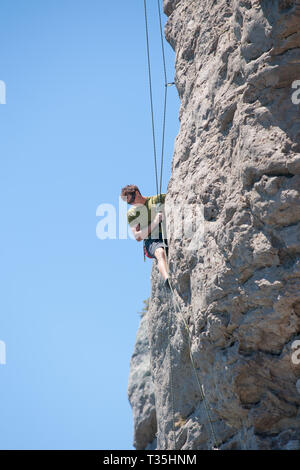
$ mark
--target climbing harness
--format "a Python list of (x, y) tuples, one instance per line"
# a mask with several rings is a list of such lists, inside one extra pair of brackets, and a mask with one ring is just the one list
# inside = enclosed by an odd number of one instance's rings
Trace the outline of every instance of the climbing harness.
[(148, 252), (144, 243), (144, 258), (146, 256), (151, 259), (152, 259), (152, 257)]
[[(150, 100), (150, 105), (152, 128), (153, 149), (156, 187), (157, 192), (160, 196), (161, 203), (161, 195), (164, 151), (167, 99), (167, 91), (168, 87), (174, 85), (176, 82), (168, 82), (167, 79), (164, 45), (160, 7), (160, 0), (157, 0), (160, 30), (162, 56), (164, 73), (164, 91), (163, 118), (162, 134), (161, 153), (160, 180), (160, 185), (158, 185), (157, 152), (156, 145), (154, 119), (152, 84), (151, 72), (150, 55), (147, 9), (146, 0), (144, 0), (145, 27), (146, 33), (147, 58), (148, 62), (148, 73)], [(177, 310), (181, 317), (187, 333), (189, 354), (192, 367), (194, 371), (201, 398), (204, 404), (209, 423), (214, 444), (212, 449), (218, 449), (218, 444), (211, 416), (209, 404), (206, 399), (203, 386), (200, 381), (195, 365), (191, 349), (191, 340), (189, 328), (176, 298), (174, 290), (169, 278), (170, 291), (175, 313)], [(170, 309), (168, 309), (168, 338), (169, 336), (168, 350), (170, 373), (171, 404), (172, 412), (172, 430), (174, 442), (174, 449), (177, 450), (177, 445), (175, 425), (175, 417), (174, 394), (172, 362), (171, 357), (171, 322)], [(164, 243), (164, 251), (166, 258), (168, 270), (169, 273), (169, 262), (166, 248)], [(166, 239), (164, 231), (164, 224), (161, 222), (163, 240)], [(144, 246), (144, 258), (148, 255)], [(157, 211), (160, 211), (160, 202), (157, 206)], [(151, 345), (150, 347), (150, 361), (151, 359)]]

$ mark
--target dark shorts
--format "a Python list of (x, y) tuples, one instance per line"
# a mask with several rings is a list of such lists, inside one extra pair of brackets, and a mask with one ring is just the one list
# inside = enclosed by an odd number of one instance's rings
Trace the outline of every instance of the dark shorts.
[(156, 239), (146, 238), (148, 239), (144, 239), (144, 251), (146, 255), (150, 258), (155, 258), (154, 254), (157, 248), (163, 248), (165, 245), (167, 256), (168, 254), (168, 243), (167, 239), (163, 240), (164, 239)]

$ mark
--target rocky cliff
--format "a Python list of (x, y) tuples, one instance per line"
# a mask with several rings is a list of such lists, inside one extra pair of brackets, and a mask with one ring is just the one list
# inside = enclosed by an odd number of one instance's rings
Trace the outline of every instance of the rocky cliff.
[[(164, 10), (168, 18), (164, 34), (176, 53), (176, 85), (180, 99), (180, 130), (175, 143), (171, 178), (168, 185), (166, 203), (170, 271), (176, 304), (180, 306), (180, 312), (163, 286), (155, 262), (151, 277), (152, 286), (149, 309), (142, 319), (132, 360), (128, 391), (135, 421), (134, 444), (137, 449), (211, 449), (217, 443), (219, 449), (300, 449), (300, 396), (299, 391), (300, 361), (292, 360), (293, 347), (300, 338), (300, 106), (293, 97), (295, 81), (300, 79), (300, 0), (164, 0)], [(202, 235), (197, 238), (190, 232), (176, 235), (178, 208), (195, 210), (202, 207), (204, 217)], [(190, 348), (195, 368), (191, 363)]]

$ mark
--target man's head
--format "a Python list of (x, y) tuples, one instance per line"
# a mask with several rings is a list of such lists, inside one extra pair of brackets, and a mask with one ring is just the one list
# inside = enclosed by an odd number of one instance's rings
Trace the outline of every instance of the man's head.
[(121, 191), (121, 198), (129, 204), (133, 204), (135, 200), (137, 192), (140, 196), (141, 194), (139, 188), (135, 185), (128, 185), (124, 187), (123, 187)]

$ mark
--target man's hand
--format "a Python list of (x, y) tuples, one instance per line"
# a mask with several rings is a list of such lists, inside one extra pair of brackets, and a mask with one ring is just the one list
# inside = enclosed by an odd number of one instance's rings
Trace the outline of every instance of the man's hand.
[(137, 241), (139, 242), (146, 238), (162, 221), (164, 217), (162, 212), (158, 212), (153, 221), (153, 222), (146, 227), (142, 230), (141, 231), (140, 224), (134, 227), (130, 227), (136, 240)]
[(162, 212), (158, 212), (154, 220), (154, 224), (157, 225), (162, 222), (163, 218), (163, 214)]

